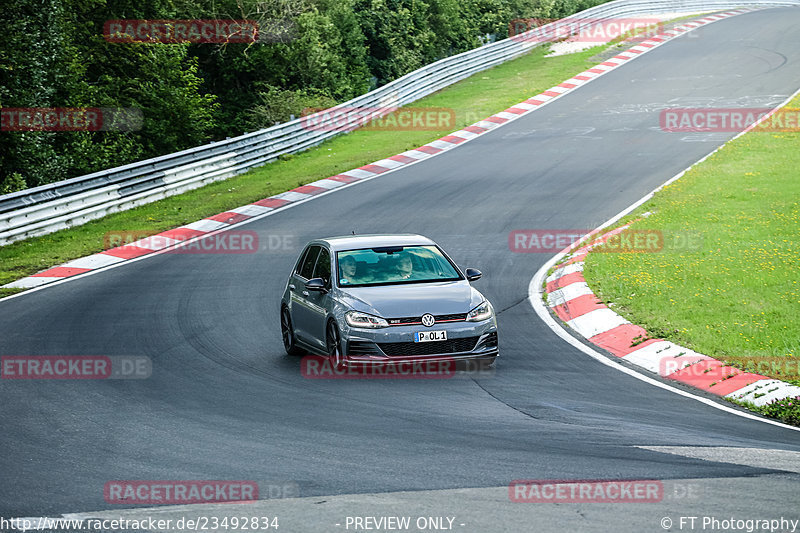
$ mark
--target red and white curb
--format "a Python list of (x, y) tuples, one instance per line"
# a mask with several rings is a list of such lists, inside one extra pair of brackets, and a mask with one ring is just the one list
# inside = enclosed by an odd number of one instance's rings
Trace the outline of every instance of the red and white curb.
[[(739, 416), (799, 431), (800, 427), (791, 426), (737, 410), (651, 378), (635, 370), (615, 364), (599, 352), (580, 342), (556, 322), (550, 310), (573, 330), (596, 346), (636, 367), (655, 373), (662, 377), (727, 398), (760, 406), (782, 399), (800, 397), (800, 387), (769, 377), (747, 372), (728, 366), (715, 359), (662, 339), (650, 339), (643, 328), (632, 324), (612, 311), (595, 296), (582, 274), (586, 258), (593, 248), (629, 227), (631, 223), (610, 231), (602, 232), (643, 204), (664, 187), (679, 179), (691, 168), (707, 159), (721, 149), (724, 145), (717, 148), (582, 238), (579, 242), (587, 244), (574, 250), (575, 245), (562, 251), (540, 268), (529, 284), (529, 302), (542, 320), (565, 341), (600, 362), (647, 383)], [(800, 94), (799, 90), (728, 142), (747, 134), (791, 102)], [(551, 275), (545, 275), (551, 267), (556, 267)]]
[(345, 172), (341, 173), (247, 205), (235, 208), (217, 215), (128, 244), (68, 262), (7, 284), (2, 288), (35, 288), (74, 276), (109, 267), (185, 244), (240, 223), (265, 216), (276, 210), (297, 204), (313, 197), (353, 183), (365, 181), (426, 159), (452, 149), (502, 125), (526, 115), (622, 65), (654, 49), (668, 41), (704, 25), (762, 8), (740, 8), (690, 21), (644, 41), (544, 92), (462, 129), (415, 149)]
[(663, 377), (723, 397), (762, 406), (775, 400), (800, 396), (800, 387), (761, 375), (747, 372), (724, 364), (716, 359), (662, 339), (650, 338), (642, 327), (632, 324), (605, 305), (597, 298), (587, 283), (582, 273), (586, 259), (592, 248), (630, 227), (626, 225), (605, 233), (598, 237), (594, 235), (585, 240), (587, 244), (564, 255), (565, 261), (557, 266), (556, 270), (546, 278), (544, 291), (549, 308), (574, 331), (596, 346), (627, 362)]

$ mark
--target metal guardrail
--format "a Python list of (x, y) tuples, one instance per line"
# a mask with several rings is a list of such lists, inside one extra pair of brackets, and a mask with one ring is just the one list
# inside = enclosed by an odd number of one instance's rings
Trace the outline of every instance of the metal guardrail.
[[(322, 112), (241, 136), (95, 173), (0, 196), (0, 245), (82, 224), (90, 220), (157, 200), (227, 178), (277, 159), (279, 155), (296, 153), (319, 144), (330, 138), (355, 128), (367, 116), (381, 116), (483, 70), (515, 58), (548, 41), (559, 37), (558, 28), (563, 28), (563, 21), (558, 21), (516, 36), (446, 58), (421, 68), (368, 93)], [(707, 12), (747, 6), (777, 7), (782, 6), (800, 6), (800, 0), (615, 0), (565, 18), (575, 28), (590, 26), (601, 20), (670, 12)]]

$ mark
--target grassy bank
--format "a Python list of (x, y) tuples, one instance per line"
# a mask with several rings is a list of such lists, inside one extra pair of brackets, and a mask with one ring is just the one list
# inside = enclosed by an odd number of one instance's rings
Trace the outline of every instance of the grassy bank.
[[(597, 294), (624, 317), (646, 328), (651, 337), (665, 338), (749, 371), (800, 384), (800, 278), (800, 182), (797, 178), (800, 165), (800, 133), (753, 131), (735, 140), (657, 194), (626, 219), (634, 219), (649, 211), (653, 214), (633, 224), (633, 228), (652, 228), (680, 238), (698, 234), (701, 238), (692, 249), (657, 253), (589, 254), (584, 275)], [(799, 107), (799, 96), (788, 107)], [(788, 408), (800, 412), (796, 402)]]

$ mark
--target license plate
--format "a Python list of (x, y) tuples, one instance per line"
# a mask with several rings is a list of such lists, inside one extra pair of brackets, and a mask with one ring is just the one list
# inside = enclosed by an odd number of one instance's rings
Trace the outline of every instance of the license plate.
[(416, 331), (414, 341), (418, 342), (444, 341), (447, 340), (447, 331), (422, 331), (417, 333)]

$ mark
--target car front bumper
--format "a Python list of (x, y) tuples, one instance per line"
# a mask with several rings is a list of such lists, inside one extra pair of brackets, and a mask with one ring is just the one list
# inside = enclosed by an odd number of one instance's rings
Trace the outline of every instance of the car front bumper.
[[(385, 328), (372, 329), (350, 328), (342, 332), (342, 346), (345, 365), (367, 365), (388, 363), (401, 363), (437, 360), (479, 360), (491, 362), (499, 355), (496, 320), (492, 318), (482, 322), (469, 322), (465, 321), (436, 324), (429, 328), (420, 325), (414, 326), (392, 326)], [(427, 330), (447, 331), (447, 341), (414, 342), (414, 333)]]

